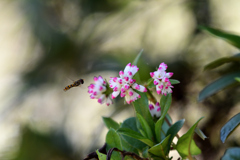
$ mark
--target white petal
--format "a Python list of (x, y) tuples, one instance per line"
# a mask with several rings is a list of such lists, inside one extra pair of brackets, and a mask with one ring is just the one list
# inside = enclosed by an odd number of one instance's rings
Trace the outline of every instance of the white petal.
[(129, 95), (127, 94), (125, 97), (126, 102), (129, 104), (131, 99)]
[(131, 63), (130, 63), (128, 64), (127, 65), (124, 70), (124, 75), (127, 76), (125, 74), (129, 73), (127, 72), (130, 71), (131, 65)]
[(135, 82), (132, 86), (132, 88), (137, 90), (141, 92), (146, 92), (147, 91), (145, 87), (141, 85), (139, 85), (136, 83)]
[(156, 117), (160, 117), (161, 115), (161, 109), (160, 111), (156, 111), (159, 109), (157, 108), (161, 108), (157, 106), (156, 105), (154, 109)]
[(138, 67), (136, 66), (132, 66), (130, 70), (132, 73), (132, 77), (137, 73), (138, 69)]
[(109, 96), (106, 100), (106, 104), (109, 105), (113, 104), (113, 102), (111, 98)]
[(120, 90), (116, 91), (115, 90), (112, 94), (112, 97), (116, 98), (119, 94), (120, 92)]

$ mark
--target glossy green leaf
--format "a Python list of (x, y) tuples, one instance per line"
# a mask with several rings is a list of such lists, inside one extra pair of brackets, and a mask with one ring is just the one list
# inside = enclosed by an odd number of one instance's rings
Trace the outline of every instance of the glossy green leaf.
[(138, 115), (136, 115), (139, 121), (144, 132), (148, 139), (154, 139), (152, 131), (146, 120), (138, 113), (136, 114)]
[(201, 138), (204, 140), (208, 137), (197, 127), (195, 129), (195, 133)]
[(220, 38), (221, 38), (227, 42), (240, 49), (240, 36), (234, 34), (228, 33), (228, 32), (217, 29), (212, 28), (204, 26), (200, 26), (200, 29), (204, 30)]
[(232, 132), (240, 123), (240, 113), (238, 113), (238, 114), (231, 118), (221, 129), (220, 134), (220, 138), (223, 143), (224, 143), (226, 139)]
[[(124, 139), (128, 144), (134, 148), (141, 150), (145, 147), (146, 147), (146, 144), (142, 142), (137, 139), (127, 136), (123, 135), (121, 135), (122, 139)], [(137, 127), (136, 124), (136, 118), (134, 117), (132, 117), (127, 119), (122, 123), (121, 128), (128, 128), (137, 132), (139, 132)]]
[(169, 136), (170, 134), (169, 142), (169, 144), (170, 142), (169, 147), (174, 138), (182, 127), (185, 121), (185, 119), (181, 119), (183, 120), (180, 120), (173, 124), (168, 130), (166, 136)]
[(96, 152), (98, 156), (98, 159), (101, 160), (106, 160), (107, 156), (105, 154), (101, 153), (97, 150)]
[(111, 118), (107, 117), (102, 117), (105, 124), (108, 129), (112, 128), (116, 130), (121, 126), (115, 121)]
[(177, 84), (181, 83), (180, 82), (180, 81), (173, 79), (169, 79), (169, 81), (170, 81), (172, 85)]
[(240, 62), (240, 57), (238, 56), (234, 56), (232, 57), (226, 57), (218, 59), (208, 64), (204, 67), (204, 70), (210, 70), (220, 66), (226, 63), (233, 62)]
[(214, 94), (220, 90), (236, 82), (235, 79), (235, 77), (239, 77), (240, 76), (240, 72), (233, 72), (235, 73), (231, 73), (223, 76), (217, 80), (206, 86), (200, 93), (198, 99), (198, 101), (201, 101), (210, 96)]
[[(134, 153), (138, 155), (138, 150), (136, 146), (134, 145), (136, 144), (131, 144), (130, 142), (126, 140), (124, 136), (120, 134), (121, 141), (122, 147), (123, 150)], [(130, 136), (129, 138), (131, 138)]]
[(109, 148), (113, 148), (115, 147), (121, 150), (122, 150), (122, 146), (120, 136), (113, 128), (110, 128), (106, 136), (106, 143), (111, 147)]
[(155, 145), (148, 150), (149, 152), (153, 154), (162, 158), (165, 158), (169, 151), (170, 146), (169, 145), (169, 141), (170, 135), (168, 136), (158, 144)]
[(224, 156), (220, 159), (223, 160), (239, 160), (240, 158), (240, 147), (234, 147), (227, 149), (225, 153), (224, 152)]
[(122, 125), (121, 123), (121, 128), (128, 128), (133, 130), (137, 132), (138, 132), (138, 129), (136, 123), (136, 118), (135, 117), (131, 117), (123, 121)]
[[(201, 154), (201, 151), (196, 144), (194, 140), (191, 140), (190, 144), (189, 142), (189, 147), (183, 148), (182, 148), (182, 152), (178, 154), (182, 155), (181, 156), (181, 157), (186, 158), (188, 156), (186, 155), (187, 153), (189, 158), (190, 155), (193, 159), (192, 155), (193, 156)], [(185, 146), (181, 146), (183, 147)]]
[(148, 99), (146, 94), (144, 93), (138, 92), (138, 94), (142, 97), (133, 102), (133, 105), (135, 109), (136, 113), (138, 113), (146, 120), (152, 131), (154, 131), (154, 122), (149, 110), (148, 105)]
[(128, 128), (120, 128), (119, 130), (118, 128), (118, 133), (121, 134), (137, 139), (146, 144), (150, 146), (150, 147), (153, 146), (154, 143), (149, 139), (144, 137), (139, 133)]
[(193, 139), (194, 131), (197, 126), (199, 122), (203, 117), (199, 119), (183, 136), (179, 138), (177, 143), (176, 148), (178, 152), (181, 156), (183, 158), (188, 157), (186, 156), (197, 155), (201, 153), (201, 151), (196, 145)]

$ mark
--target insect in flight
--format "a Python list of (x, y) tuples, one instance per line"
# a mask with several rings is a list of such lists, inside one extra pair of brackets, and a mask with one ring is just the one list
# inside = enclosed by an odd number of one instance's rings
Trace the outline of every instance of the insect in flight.
[(71, 84), (65, 87), (64, 90), (65, 91), (66, 91), (73, 87), (79, 86), (84, 83), (84, 80), (82, 79), (78, 79), (80, 80), (75, 81)]

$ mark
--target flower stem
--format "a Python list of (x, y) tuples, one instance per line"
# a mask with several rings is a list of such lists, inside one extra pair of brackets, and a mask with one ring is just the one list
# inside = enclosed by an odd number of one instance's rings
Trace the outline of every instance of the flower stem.
[(156, 104), (157, 101), (147, 86), (146, 84), (145, 87), (146, 89), (147, 87), (147, 95), (149, 100), (155, 104)]

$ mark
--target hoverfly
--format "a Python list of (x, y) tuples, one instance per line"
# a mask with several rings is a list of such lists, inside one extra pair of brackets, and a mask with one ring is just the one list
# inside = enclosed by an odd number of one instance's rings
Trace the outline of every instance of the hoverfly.
[(75, 81), (71, 84), (65, 87), (64, 90), (65, 91), (66, 91), (73, 87), (79, 86), (84, 83), (84, 80), (82, 79), (78, 79), (80, 80)]

